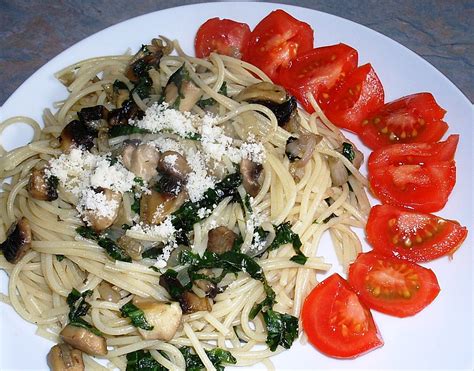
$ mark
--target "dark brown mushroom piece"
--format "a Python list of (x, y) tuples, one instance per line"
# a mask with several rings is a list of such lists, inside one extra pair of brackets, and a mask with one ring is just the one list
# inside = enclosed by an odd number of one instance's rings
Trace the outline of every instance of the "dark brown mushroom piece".
[(97, 335), (88, 329), (82, 327), (78, 327), (71, 324), (68, 324), (59, 334), (63, 341), (67, 343), (73, 347), (93, 356), (104, 355), (108, 354), (106, 339), (102, 336)]
[(109, 126), (124, 125), (128, 124), (130, 120), (138, 119), (142, 119), (144, 115), (144, 111), (141, 110), (136, 103), (132, 100), (127, 99), (123, 103), (120, 108), (113, 109), (108, 116), (108, 122)]
[(130, 64), (127, 68), (125, 72), (126, 77), (132, 82), (138, 82), (140, 78), (146, 73), (148, 69), (153, 68), (158, 69), (161, 58), (165, 55), (169, 54), (172, 50), (169, 45), (163, 43), (163, 41), (159, 39), (153, 39), (151, 44), (142, 46), (142, 47), (133, 58)]
[(58, 344), (53, 346), (48, 354), (47, 358), (49, 366), (52, 371), (84, 371), (85, 368), (81, 351), (73, 348), (67, 344)]
[(159, 192), (152, 190), (150, 194), (145, 194), (141, 197), (140, 206), (140, 218), (142, 222), (152, 225), (160, 224), (165, 218), (180, 208), (186, 199), (186, 192), (180, 191), (178, 194)]
[(194, 293), (189, 291), (185, 291), (179, 298), (179, 302), (182, 310), (184, 314), (188, 314), (200, 311), (211, 311), (212, 307), (209, 299), (205, 297), (201, 298)]
[(160, 155), (159, 151), (153, 146), (145, 144), (134, 145), (129, 143), (124, 148), (122, 152), (122, 158), (124, 166), (130, 171), (147, 182), (157, 175), (157, 167), (159, 163)]
[(240, 172), (242, 176), (242, 183), (244, 188), (249, 195), (253, 197), (257, 196), (261, 188), (259, 181), (258, 181), (263, 170), (263, 166), (252, 161), (248, 159), (242, 159), (240, 166)]
[(293, 96), (289, 95), (283, 87), (269, 82), (261, 82), (249, 86), (244, 89), (235, 96), (234, 99), (240, 102), (245, 101), (249, 103), (260, 104), (270, 109), (275, 114), (279, 126), (284, 126), (289, 121), (296, 110), (297, 106), (296, 100)]
[(102, 105), (95, 105), (97, 106), (87, 107), (83, 108), (77, 113), (80, 121), (84, 123), (89, 123), (100, 120), (107, 120), (109, 112), (107, 108)]
[(31, 228), (28, 221), (24, 216), (19, 221), (15, 223), (8, 229), (7, 233), (7, 237), (5, 241), (0, 244), (0, 249), (8, 262), (15, 264), (26, 254), (31, 247), (32, 236), (31, 232)]
[(68, 153), (73, 146), (77, 147), (81, 147), (89, 151), (94, 145), (94, 140), (97, 136), (98, 133), (97, 130), (78, 120), (74, 120), (67, 124), (64, 128), (61, 133), (59, 140), (60, 140), (60, 149), (64, 152)]
[(165, 103), (166, 102), (172, 107), (177, 109), (182, 112), (190, 111), (195, 104), (199, 101), (203, 93), (201, 89), (191, 80), (187, 68), (184, 63), (176, 72), (171, 75), (164, 90)]
[(237, 236), (233, 231), (228, 228), (224, 226), (222, 226), (209, 230), (208, 234), (208, 238), (207, 249), (209, 251), (217, 254), (221, 254), (232, 250), (235, 241)]
[(171, 151), (166, 151), (162, 153), (157, 165), (158, 172), (169, 175), (178, 179), (182, 182), (184, 182), (191, 171), (191, 169), (188, 164), (184, 156), (183, 156), (177, 152)]
[(31, 196), (36, 199), (46, 201), (52, 201), (58, 198), (57, 185), (56, 178), (46, 176), (44, 169), (33, 169), (31, 174), (27, 188), (28, 191)]

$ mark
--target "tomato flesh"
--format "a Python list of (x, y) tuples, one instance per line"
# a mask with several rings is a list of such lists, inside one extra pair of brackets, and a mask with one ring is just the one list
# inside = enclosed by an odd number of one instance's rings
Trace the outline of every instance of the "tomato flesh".
[(459, 138), (459, 135), (451, 135), (445, 142), (431, 143), (394, 144), (374, 151), (370, 156), (368, 162), (368, 176), (372, 192), (384, 203), (409, 208), (423, 212), (432, 212), (437, 211), (444, 207), (456, 181), (456, 168), (454, 160), (454, 156)]
[(368, 116), (362, 123), (362, 129), (360, 135), (361, 140), (371, 149), (377, 149), (394, 143), (433, 142), (439, 141), (449, 127), (442, 119), (446, 112), (436, 102), (432, 94), (428, 93), (419, 93), (404, 97), (386, 104), (379, 109)]
[(289, 64), (291, 60), (300, 54), (313, 48), (314, 37), (312, 28), (307, 23), (297, 20), (283, 10), (279, 9), (272, 12), (266, 17), (260, 21), (251, 34), (248, 46), (243, 56), (244, 60), (258, 67), (268, 75), (273, 81), (277, 81), (277, 75), (280, 68), (286, 68)]
[(342, 277), (337, 274), (333, 274), (315, 287), (305, 300), (302, 311), (302, 324), (310, 342), (320, 351), (329, 356), (339, 358), (354, 358), (383, 345), (383, 341), (373, 320), (371, 313), (359, 300), (356, 294)]
[(384, 256), (373, 252), (359, 254), (355, 262), (350, 265), (348, 278), (349, 282), (364, 303), (370, 308), (393, 316), (402, 317), (412, 316), (419, 312), (431, 303), (439, 293), (440, 289), (436, 276), (432, 271), (417, 264), (409, 262), (393, 257)]
[(293, 95), (294, 95), (308, 112), (313, 112), (314, 110), (307, 97), (308, 92), (318, 101), (333, 87), (342, 81), (344, 77), (357, 67), (358, 59), (358, 54), (356, 50), (345, 44), (340, 44), (328, 46), (313, 49), (303, 54), (292, 60), (290, 65), (287, 69), (282, 69), (278, 78), (280, 84), (286, 88)]
[(204, 58), (208, 56), (213, 52), (238, 58), (241, 58), (243, 50), (247, 46), (251, 31), (247, 24), (237, 22), (227, 19), (211, 18), (199, 27), (195, 40), (195, 53), (198, 58)]
[(383, 87), (378, 77), (370, 64), (366, 64), (359, 67), (350, 73), (342, 84), (334, 86), (327, 94), (326, 98), (321, 103), (321, 107), (328, 118), (333, 124), (356, 133), (360, 132), (362, 128), (362, 120), (372, 112), (384, 104), (384, 92)]
[(373, 247), (375, 251), (385, 254), (392, 254), (397, 257), (416, 262), (426, 262), (447, 255), (451, 256), (461, 245), (466, 238), (468, 233), (467, 229), (455, 221), (447, 220), (434, 215), (410, 211), (389, 205), (377, 205), (372, 208), (367, 222), (366, 231), (368, 241)]

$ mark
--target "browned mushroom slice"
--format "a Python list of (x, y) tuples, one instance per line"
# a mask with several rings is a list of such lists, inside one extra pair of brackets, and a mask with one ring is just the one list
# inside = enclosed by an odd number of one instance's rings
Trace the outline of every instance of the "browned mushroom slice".
[(148, 181), (158, 174), (156, 169), (159, 163), (160, 155), (159, 151), (151, 145), (143, 144), (136, 146), (132, 144), (127, 144), (122, 151), (122, 159), (125, 167), (139, 177), (148, 182)]
[(240, 166), (240, 170), (242, 177), (242, 182), (243, 186), (246, 191), (250, 196), (254, 197), (260, 192), (261, 186), (258, 181), (261, 173), (263, 169), (263, 166), (252, 161), (247, 159), (242, 159)]
[(185, 201), (186, 195), (183, 190), (176, 195), (169, 193), (162, 193), (152, 190), (150, 194), (146, 194), (141, 197), (140, 208), (140, 217), (143, 222), (147, 224), (159, 224), (168, 216), (177, 210), (178, 210)]
[(82, 108), (78, 113), (79, 120), (84, 123), (91, 122), (103, 119), (107, 120), (109, 112), (107, 108), (102, 105), (97, 105), (95, 106)]
[(47, 358), (51, 371), (84, 371), (85, 369), (81, 351), (73, 348), (67, 344), (58, 344), (53, 346), (48, 354)]
[(128, 124), (129, 120), (138, 119), (143, 119), (144, 113), (133, 100), (125, 100), (120, 108), (114, 109), (110, 112), (108, 116), (108, 120), (109, 126), (123, 125)]
[(53, 179), (49, 177), (46, 177), (44, 169), (34, 169), (31, 174), (27, 188), (30, 195), (34, 198), (40, 200), (46, 201), (50, 201), (54, 200), (58, 198), (57, 185)]
[(248, 86), (233, 98), (239, 102), (244, 101), (263, 105), (270, 109), (276, 116), (279, 126), (285, 125), (290, 119), (290, 118), (295, 111), (297, 107), (296, 99), (292, 96), (288, 95), (285, 89), (281, 86), (273, 84), (269, 82), (261, 82)]
[(72, 120), (69, 124), (65, 126), (61, 133), (60, 138), (60, 149), (64, 152), (69, 152), (72, 146), (79, 147), (89, 150), (94, 146), (94, 140), (97, 136), (97, 131), (84, 123), (78, 120)]
[(126, 77), (132, 82), (137, 82), (142, 75), (151, 67), (158, 68), (161, 59), (163, 55), (168, 55), (171, 51), (170, 46), (163, 43), (163, 41), (159, 39), (153, 39), (151, 45), (146, 45), (141, 48), (139, 52), (135, 55), (127, 69), (125, 73)]
[(189, 72), (184, 64), (172, 75), (171, 75), (164, 90), (165, 102), (182, 112), (191, 110), (194, 105), (199, 101), (203, 93), (201, 89), (193, 83), (189, 75)]
[(237, 236), (233, 231), (228, 228), (224, 226), (221, 226), (216, 228), (212, 229), (208, 232), (208, 237), (207, 250), (214, 253), (221, 254), (226, 252), (231, 251)]
[(206, 295), (208, 297), (212, 299), (216, 297), (216, 295), (223, 291), (214, 283), (205, 279), (194, 280), (194, 284), (203, 291)]
[(60, 332), (60, 336), (64, 342), (68, 343), (73, 347), (78, 349), (90, 355), (96, 356), (99, 355), (106, 355), (108, 352), (107, 348), (106, 339), (102, 336), (97, 335), (85, 328), (76, 326), (69, 324)]
[(103, 193), (107, 204), (108, 211), (107, 215), (100, 215), (97, 210), (92, 210), (86, 209), (84, 212), (84, 218), (97, 233), (104, 230), (112, 225), (116, 219), (118, 215), (122, 198), (122, 195), (118, 192), (113, 191), (109, 189), (99, 188), (101, 189), (95, 189), (95, 193)]
[(191, 170), (184, 156), (183, 156), (177, 152), (171, 151), (165, 151), (161, 156), (158, 162), (157, 167), (158, 171), (164, 174), (167, 174), (176, 178), (183, 182), (185, 181), (187, 176), (191, 171)]
[(137, 329), (145, 340), (157, 340), (170, 341), (174, 336), (181, 322), (182, 314), (182, 310), (180, 306), (177, 302), (171, 303), (159, 302), (155, 300), (136, 297), (133, 300), (133, 304), (143, 311), (145, 318), (149, 325), (153, 326), (153, 330), (146, 330), (139, 328)]
[(23, 216), (19, 221), (11, 226), (7, 232), (7, 237), (5, 241), (0, 244), (0, 250), (2, 250), (5, 257), (7, 261), (13, 264), (17, 263), (27, 252), (31, 247), (31, 243), (32, 239), (31, 230), (28, 220)]
[(179, 300), (183, 313), (188, 314), (200, 311), (211, 311), (212, 307), (210, 302), (208, 298), (202, 298), (193, 293), (189, 291), (184, 291)]

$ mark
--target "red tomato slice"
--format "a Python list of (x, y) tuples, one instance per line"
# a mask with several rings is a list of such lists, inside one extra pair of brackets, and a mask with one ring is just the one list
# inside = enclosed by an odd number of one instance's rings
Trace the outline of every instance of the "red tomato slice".
[(394, 143), (433, 142), (439, 141), (449, 127), (442, 119), (446, 112), (436, 102), (432, 94), (428, 93), (419, 93), (404, 97), (386, 104), (376, 111), (370, 114), (362, 123), (362, 130), (360, 134), (361, 139), (370, 149), (377, 149)]
[(259, 23), (252, 32), (250, 38), (247, 48), (242, 59), (258, 67), (263, 71), (274, 81), (275, 81), (279, 67), (287, 67), (291, 59), (295, 58), (296, 56), (313, 48), (313, 44), (314, 38), (311, 26), (294, 18), (283, 10), (279, 9), (272, 12)]
[(305, 300), (302, 311), (302, 324), (310, 342), (320, 351), (329, 356), (339, 358), (354, 358), (379, 347), (383, 345), (383, 341), (374, 322), (370, 311), (360, 302), (358, 297), (345, 280), (337, 274), (333, 274), (315, 287)]
[(318, 101), (321, 94), (327, 94), (327, 91), (336, 85), (340, 80), (346, 76), (357, 67), (358, 59), (358, 54), (356, 50), (349, 46), (341, 43), (341, 44), (317, 48), (302, 54), (291, 61), (289, 68), (280, 70), (278, 79), (279, 83), (295, 96), (308, 112), (314, 111), (306, 96), (307, 93), (311, 93), (315, 98)]
[(368, 219), (366, 229), (367, 238), (375, 251), (386, 254), (392, 254), (400, 258), (416, 262), (426, 262), (447, 255), (452, 255), (461, 245), (466, 238), (468, 231), (457, 222), (444, 219), (431, 214), (427, 214), (410, 211), (389, 205), (379, 205), (372, 208)]
[(383, 203), (410, 208), (423, 212), (432, 212), (437, 211), (444, 207), (453, 188), (456, 180), (456, 168), (454, 160), (454, 155), (460, 135), (451, 135), (445, 142), (430, 143), (395, 144), (373, 151), (368, 160), (368, 177), (372, 191)]
[(336, 86), (332, 88), (321, 102), (322, 109), (331, 122), (340, 127), (357, 133), (361, 132), (363, 119), (384, 104), (384, 92), (383, 87), (378, 77), (370, 64), (366, 64), (359, 67), (349, 74), (341, 86)]
[(436, 297), (440, 290), (436, 276), (432, 271), (417, 264), (409, 262), (393, 257), (389, 257), (372, 252), (359, 254), (355, 262), (350, 265), (348, 278), (349, 282), (361, 299), (369, 308), (398, 317), (405, 317), (414, 315), (430, 304)]
[(251, 32), (249, 26), (246, 24), (227, 19), (220, 19), (216, 17), (208, 20), (199, 27), (195, 40), (195, 53), (198, 58), (203, 58), (209, 56), (212, 52), (216, 52), (219, 54), (231, 56), (237, 58), (241, 58), (243, 50), (247, 45), (250, 37)]

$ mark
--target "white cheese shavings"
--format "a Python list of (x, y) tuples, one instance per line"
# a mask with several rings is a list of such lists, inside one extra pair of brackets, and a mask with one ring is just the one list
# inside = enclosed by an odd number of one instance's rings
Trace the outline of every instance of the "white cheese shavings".
[(241, 144), (240, 150), (242, 158), (245, 158), (253, 162), (258, 164), (262, 164), (264, 162), (265, 158), (265, 151), (264, 147), (261, 143), (251, 142), (245, 142)]
[(172, 252), (177, 246), (177, 244), (173, 242), (171, 242), (171, 243), (164, 246), (162, 254), (160, 254), (157, 258), (157, 262), (153, 266), (159, 269), (162, 269), (166, 267), (168, 260)]
[(103, 192), (96, 192), (91, 189), (86, 189), (81, 192), (78, 205), (76, 207), (80, 214), (84, 216), (85, 221), (88, 223), (89, 221), (86, 216), (86, 211), (92, 212), (96, 217), (110, 218), (114, 217), (119, 204), (116, 200), (108, 200)]
[(131, 231), (135, 231), (146, 235), (153, 238), (154, 240), (159, 241), (167, 242), (174, 241), (175, 239), (176, 230), (172, 223), (171, 217), (167, 217), (163, 222), (158, 225), (149, 225), (144, 223), (140, 223), (135, 225), (130, 228)]
[(132, 188), (135, 183), (135, 174), (129, 171), (122, 165), (117, 162), (113, 165), (110, 165), (110, 161), (103, 157), (98, 159), (95, 168), (90, 177), (90, 183), (92, 187), (98, 187), (107, 188), (122, 193), (126, 192)]
[(164, 102), (160, 104), (155, 103), (145, 111), (145, 116), (140, 120), (130, 120), (129, 123), (130, 124), (149, 131), (152, 133), (167, 132), (175, 133), (183, 137), (197, 133), (194, 124), (195, 117), (190, 112), (181, 112), (177, 110), (169, 108), (169, 104)]
[(186, 159), (191, 169), (191, 171), (187, 178), (186, 188), (191, 201), (194, 202), (199, 201), (203, 196), (206, 191), (210, 188), (214, 188), (215, 184), (215, 179), (207, 174), (207, 170), (203, 156), (200, 152), (189, 151), (188, 156), (187, 154)]

